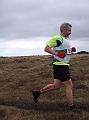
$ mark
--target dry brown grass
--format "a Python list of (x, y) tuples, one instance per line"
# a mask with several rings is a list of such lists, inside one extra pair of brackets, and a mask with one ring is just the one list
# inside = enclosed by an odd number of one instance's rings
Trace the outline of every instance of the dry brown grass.
[(65, 93), (64, 88), (59, 90), (52, 91), (42, 95), (39, 100), (39, 102), (36, 106), (32, 100), (32, 96), (31, 91), (35, 88), (39, 88), (51, 82), (53, 78), (52, 77), (52, 66), (50, 66), (50, 63), (49, 56), (38, 56), (18, 57), (1, 57), (0, 60), (0, 120), (88, 120), (89, 118), (89, 55), (74, 55), (71, 60), (71, 64), (70, 69), (71, 73), (71, 77), (73, 81), (74, 85), (74, 100), (75, 104), (80, 111), (81, 112), (68, 112), (67, 110)]

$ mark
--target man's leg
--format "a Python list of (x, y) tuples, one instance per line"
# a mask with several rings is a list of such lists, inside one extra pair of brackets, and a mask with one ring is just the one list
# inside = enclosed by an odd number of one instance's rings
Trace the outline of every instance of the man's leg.
[(38, 90), (34, 90), (32, 91), (34, 103), (35, 102), (39, 101), (37, 100), (40, 95), (41, 94), (48, 91), (53, 90), (60, 88), (62, 84), (60, 80), (56, 79), (55, 78), (53, 84), (49, 84), (42, 88), (43, 89)]
[(62, 83), (65, 85), (66, 89), (66, 94), (67, 100), (69, 107), (73, 106), (73, 92), (72, 88), (73, 88), (72, 80), (71, 79)]
[(62, 84), (60, 80), (56, 79), (53, 80), (55, 81), (51, 84), (46, 85), (46, 86), (41, 89), (40, 90), (41, 93), (48, 92), (46, 91), (54, 90), (60, 88)]

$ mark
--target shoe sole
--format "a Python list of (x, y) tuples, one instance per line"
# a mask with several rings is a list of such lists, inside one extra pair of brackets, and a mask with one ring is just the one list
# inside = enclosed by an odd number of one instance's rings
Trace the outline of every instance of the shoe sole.
[(34, 94), (35, 94), (32, 90), (33, 100), (36, 104), (38, 102), (37, 97), (36, 99)]

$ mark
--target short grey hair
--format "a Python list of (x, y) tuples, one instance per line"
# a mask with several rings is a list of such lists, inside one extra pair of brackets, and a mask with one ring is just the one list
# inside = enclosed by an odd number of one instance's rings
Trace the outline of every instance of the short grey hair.
[(62, 33), (65, 28), (68, 29), (66, 28), (71, 27), (73, 26), (69, 23), (63, 23), (62, 25), (61, 23), (60, 30)]

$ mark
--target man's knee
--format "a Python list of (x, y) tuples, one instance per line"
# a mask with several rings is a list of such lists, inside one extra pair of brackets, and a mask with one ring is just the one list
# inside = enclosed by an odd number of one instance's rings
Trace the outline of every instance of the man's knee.
[(55, 84), (52, 85), (52, 86), (54, 89), (59, 88), (59, 86)]
[(64, 82), (64, 84), (66, 87), (70, 87), (73, 88), (73, 85), (71, 80), (67, 80), (69, 81)]

